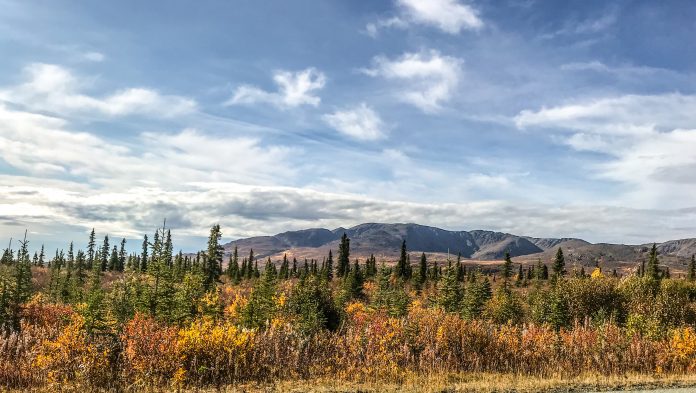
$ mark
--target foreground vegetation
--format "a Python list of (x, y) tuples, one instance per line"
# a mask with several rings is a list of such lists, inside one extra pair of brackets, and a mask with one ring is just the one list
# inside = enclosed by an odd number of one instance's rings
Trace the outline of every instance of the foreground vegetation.
[(342, 390), (348, 384), (381, 391), (396, 387), (422, 391), (422, 386), (476, 390), (495, 380), (498, 385), (533, 390), (571, 384), (588, 387), (679, 382), (691, 384), (696, 365), (696, 282), (696, 263), (692, 260), (686, 279), (672, 279), (660, 264), (654, 247), (647, 264), (638, 264), (635, 275), (624, 277), (603, 273), (599, 265), (588, 275), (583, 270), (567, 272), (561, 249), (548, 268), (544, 263), (516, 269), (509, 257), (497, 272), (487, 274), (454, 260), (441, 267), (422, 256), (417, 264), (411, 264), (404, 242), (401, 259), (392, 266), (378, 265), (375, 258), (350, 262), (350, 240), (344, 235), (335, 262), (332, 252), (321, 262), (284, 260), (277, 265), (268, 259), (262, 270), (253, 254), (240, 259), (236, 249), (224, 264), (219, 225), (212, 227), (207, 249), (195, 255), (173, 254), (170, 232), (161, 227), (150, 242), (146, 237), (140, 255), (126, 255), (124, 241), (112, 249), (107, 238), (98, 250), (93, 231), (86, 251), (59, 251), (47, 262), (42, 249), (31, 259), (25, 239), (17, 252), (6, 248), (0, 266), (0, 385), (10, 389), (94, 389), (119, 390), (225, 388), (273, 385), (278, 389)]

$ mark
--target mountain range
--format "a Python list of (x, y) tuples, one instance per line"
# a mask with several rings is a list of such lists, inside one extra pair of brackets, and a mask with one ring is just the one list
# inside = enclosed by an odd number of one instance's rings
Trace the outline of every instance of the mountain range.
[[(642, 260), (646, 259), (651, 244), (632, 245), (599, 243), (594, 244), (578, 238), (538, 238), (484, 230), (454, 231), (410, 223), (403, 224), (364, 223), (350, 228), (340, 228), (332, 229), (316, 228), (285, 232), (271, 236), (261, 236), (235, 240), (224, 245), (226, 252), (230, 253), (236, 245), (241, 256), (247, 255), (252, 248), (255, 256), (261, 258), (270, 257), (274, 260), (282, 258), (284, 254), (300, 259), (322, 259), (331, 249), (336, 254), (341, 236), (345, 233), (350, 239), (351, 258), (363, 258), (373, 254), (380, 260), (390, 262), (398, 259), (401, 244), (404, 239), (410, 253), (426, 253), (430, 260), (445, 260), (449, 255), (455, 258), (459, 253), (466, 262), (489, 263), (503, 259), (506, 251), (510, 253), (518, 263), (531, 263), (540, 258), (545, 262), (551, 261), (559, 246), (563, 248), (568, 264), (592, 266), (599, 261), (609, 267), (624, 270), (633, 268)], [(683, 270), (687, 260), (696, 252), (696, 239), (683, 239), (657, 243), (662, 263), (677, 271)]]

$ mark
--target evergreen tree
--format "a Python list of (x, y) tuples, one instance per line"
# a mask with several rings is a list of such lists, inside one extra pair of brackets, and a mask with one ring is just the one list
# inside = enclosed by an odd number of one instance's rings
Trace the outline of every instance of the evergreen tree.
[(206, 290), (210, 290), (219, 280), (219, 278), (222, 273), (222, 261), (224, 253), (224, 249), (220, 243), (221, 237), (222, 236), (219, 224), (216, 224), (211, 227), (210, 234), (208, 241), (208, 248), (205, 259), (203, 272), (204, 274), (204, 285)]
[(350, 267), (350, 262), (349, 258), (350, 252), (350, 241), (345, 232), (341, 238), (339, 248), (338, 261), (337, 272), (336, 270), (337, 277), (343, 277), (348, 274)]
[(294, 256), (293, 258), (292, 268), (291, 271), (291, 275), (293, 278), (297, 278), (299, 274), (298, 269), (297, 260)]
[(434, 261), (430, 273), (430, 278), (433, 280), (431, 281), (437, 282), (440, 278), (440, 270), (437, 261)]
[(108, 235), (106, 235), (101, 249), (99, 261), (100, 261), (100, 267), (102, 271), (106, 271), (108, 264), (111, 250), (109, 244), (109, 239)]
[(561, 277), (565, 274), (565, 260), (563, 252), (561, 247), (559, 247), (556, 254), (553, 266), (554, 279), (556, 280)]
[(117, 270), (117, 268), (119, 264), (119, 257), (118, 250), (116, 245), (114, 245), (112, 251), (110, 255), (108, 266), (108, 270), (111, 271)]
[[(41, 249), (40, 251), (37, 265), (40, 267), (44, 267), (45, 263), (45, 257), (44, 246), (42, 243)], [(72, 246), (72, 241), (71, 243), (71, 248)]]
[(24, 239), (20, 244), (20, 250), (18, 251), (17, 260), (14, 271), (14, 285), (11, 292), (10, 315), (10, 326), (17, 332), (20, 328), (21, 313), (23, 305), (31, 296), (32, 288), (31, 280), (32, 278), (31, 265), (28, 248), (29, 241), (26, 238), (26, 230)]
[(142, 245), (142, 250), (140, 258), (140, 264), (138, 268), (138, 270), (142, 272), (146, 272), (147, 271), (148, 257), (148, 249), (149, 245), (147, 233), (145, 236), (144, 234), (144, 239)]
[(463, 283), (466, 277), (466, 268), (461, 261), (461, 253), (459, 253), (457, 259), (457, 266), (456, 264), (457, 272), (457, 280)]
[(122, 272), (124, 271), (127, 257), (127, 255), (125, 247), (126, 243), (126, 239), (124, 237), (121, 241), (120, 246), (118, 257), (118, 263), (115, 270)]
[(289, 272), (290, 274), (289, 267), (289, 262), (287, 258), (287, 254), (284, 254), (280, 269), (279, 276), (280, 279), (285, 280), (289, 278)]
[(481, 280), (477, 279), (478, 274), (473, 274), (471, 281), (464, 295), (462, 303), (462, 315), (468, 319), (477, 319), (482, 315), (485, 303), (492, 297), (491, 284), (487, 277), (485, 277)]
[(522, 264), (519, 264), (518, 272), (516, 278), (515, 285), (519, 287), (522, 283), (524, 279), (524, 274)]
[(247, 262), (247, 266), (246, 279), (250, 279), (255, 276), (255, 270), (259, 270), (254, 268), (251, 263), (256, 263), (256, 261), (254, 255), (253, 249), (250, 249), (249, 257)]
[(270, 257), (268, 257), (266, 263), (264, 270), (264, 275), (269, 275), (269, 274), (275, 279), (279, 278), (278, 277), (278, 270), (277, 270), (275, 265), (272, 261)]
[[(166, 237), (164, 243), (163, 253), (164, 260), (168, 267), (172, 268), (173, 250), (173, 246), (171, 236), (171, 230), (167, 228)], [(219, 270), (221, 275), (222, 269), (222, 259), (220, 259), (220, 265)]]
[[(331, 297), (331, 291), (324, 281), (314, 276), (307, 276), (301, 279), (297, 286), (294, 287), (287, 301), (287, 310), (297, 317), (297, 322), (300, 332), (311, 335), (320, 331), (325, 328), (330, 330), (334, 330), (338, 328), (340, 320), (338, 312)], [(306, 272), (309, 273), (309, 265), (305, 260)]]
[(422, 289), (425, 284), (427, 280), (427, 259), (425, 253), (422, 253), (420, 259), (418, 273), (416, 277), (416, 284), (417, 288)]
[(10, 243), (6, 249), (3, 252), (2, 259), (1, 257), (0, 262), (4, 265), (13, 265), (14, 263), (14, 253), (12, 249), (11, 242), (12, 244), (12, 239), (10, 239)]
[(532, 277), (536, 280), (543, 280), (544, 278), (544, 266), (542, 263), (541, 258), (538, 258), (536, 264), (534, 268), (534, 277)]
[(457, 312), (460, 310), (461, 302), (463, 294), (461, 284), (457, 279), (457, 271), (450, 261), (448, 265), (446, 272), (438, 287), (438, 297), (437, 302), (446, 312)]
[(401, 247), (400, 258), (397, 264), (395, 273), (398, 278), (407, 278), (408, 274), (408, 267), (407, 252), (406, 241), (403, 239)]
[(262, 328), (270, 322), (275, 314), (276, 310), (276, 303), (274, 298), (276, 294), (276, 279), (273, 271), (268, 265), (262, 279), (258, 280), (252, 291), (247, 304), (242, 313), (242, 320), (244, 325), (250, 328)]
[(323, 269), (324, 277), (329, 281), (331, 281), (333, 277), (333, 259), (332, 250), (329, 250), (328, 258)]
[(652, 279), (656, 280), (660, 278), (659, 262), (658, 258), (658, 254), (656, 244), (653, 244), (649, 256), (646, 273)]
[(238, 261), (238, 249), (236, 244), (228, 264), (227, 274), (231, 282), (235, 283), (239, 283), (241, 275), (239, 266)]
[(696, 280), (696, 255), (692, 255), (692, 257), (688, 266), (687, 277), (688, 281), (692, 281)]
[(85, 297), (85, 307), (80, 311), (85, 321), (85, 328), (89, 334), (102, 331), (106, 328), (106, 311), (104, 305), (104, 292), (101, 286), (101, 278), (102, 272), (100, 264), (95, 260), (92, 266), (89, 289)]
[(363, 290), (364, 278), (359, 265), (358, 260), (356, 260), (354, 264), (353, 268), (348, 271), (344, 283), (344, 290), (347, 297), (343, 300), (356, 299), (361, 299), (364, 297)]
[[(243, 258), (240, 270), (240, 276), (242, 279), (246, 279), (247, 277), (247, 259), (245, 258)], [(250, 269), (250, 266), (249, 267)]]
[(509, 290), (509, 282), (512, 275), (513, 264), (512, 263), (510, 253), (506, 251), (505, 255), (505, 259), (501, 273), (503, 280), (503, 290)]
[[(76, 286), (80, 292), (84, 286), (86, 281), (87, 273), (86, 265), (87, 267), (87, 261), (84, 253), (82, 250), (78, 250), (75, 265), (75, 276)], [(78, 300), (81, 300), (80, 296), (78, 296)]]
[(89, 238), (87, 254), (87, 268), (92, 270), (92, 266), (95, 261), (96, 243), (96, 237), (94, 228), (92, 228)]

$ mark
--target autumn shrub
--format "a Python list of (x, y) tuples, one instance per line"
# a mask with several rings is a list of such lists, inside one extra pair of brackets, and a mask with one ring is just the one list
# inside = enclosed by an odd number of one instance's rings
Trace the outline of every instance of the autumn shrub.
[(229, 383), (246, 378), (251, 374), (252, 369), (261, 365), (252, 366), (250, 362), (250, 353), (254, 343), (254, 331), (247, 330), (226, 321), (216, 322), (208, 317), (194, 321), (189, 326), (179, 330), (177, 339), (176, 348), (182, 369), (177, 371), (177, 377), (182, 381), (199, 385)]
[(179, 354), (177, 350), (177, 338), (178, 332), (175, 327), (167, 326), (141, 314), (137, 314), (123, 328), (120, 338), (123, 350), (123, 377), (132, 383), (140, 385), (159, 385), (167, 383), (175, 374), (179, 366)]
[(63, 328), (56, 338), (44, 341), (40, 346), (34, 362), (35, 368), (43, 372), (48, 383), (54, 384), (79, 383), (96, 386), (106, 386), (113, 379), (110, 348), (107, 340), (101, 340), (96, 337), (89, 337), (86, 331), (84, 318), (77, 314), (72, 316), (71, 322)]

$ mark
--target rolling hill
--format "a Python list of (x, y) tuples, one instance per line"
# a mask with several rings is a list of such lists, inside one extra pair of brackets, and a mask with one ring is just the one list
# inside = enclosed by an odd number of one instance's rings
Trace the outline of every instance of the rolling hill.
[[(398, 257), (402, 240), (406, 241), (410, 253), (426, 253), (430, 260), (445, 260), (448, 254), (453, 257), (459, 254), (469, 262), (483, 264), (501, 260), (507, 251), (520, 263), (534, 263), (540, 258), (545, 262), (552, 260), (558, 246), (564, 249), (568, 266), (593, 266), (598, 261), (608, 268), (614, 268), (624, 271), (632, 269), (642, 260), (646, 258), (650, 245), (630, 245), (601, 243), (593, 244), (581, 239), (571, 238), (538, 238), (484, 230), (460, 231), (451, 231), (429, 226), (414, 224), (398, 224), (367, 223), (348, 228), (325, 229), (317, 228), (286, 232), (271, 236), (261, 236), (235, 240), (224, 245), (227, 254), (237, 247), (241, 256), (246, 256), (252, 248), (256, 257), (278, 260), (285, 254), (300, 259), (322, 259), (331, 249), (335, 254), (342, 234), (346, 233), (351, 241), (351, 257), (364, 258), (373, 254), (380, 260), (395, 261)], [(696, 253), (696, 239), (671, 240), (657, 245), (661, 256), (661, 262), (678, 272), (682, 270), (691, 256)]]

